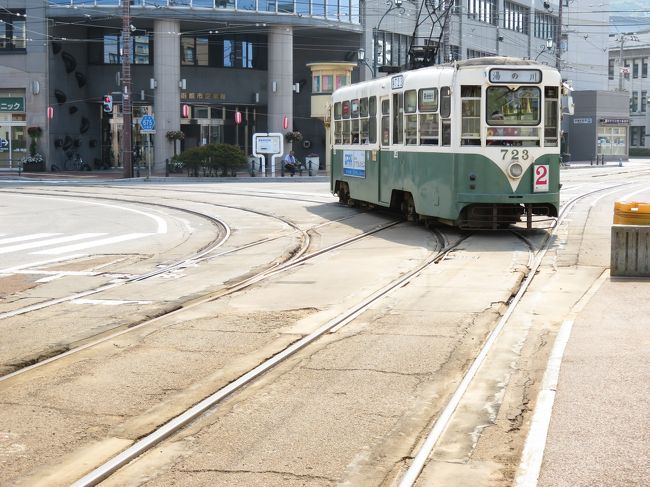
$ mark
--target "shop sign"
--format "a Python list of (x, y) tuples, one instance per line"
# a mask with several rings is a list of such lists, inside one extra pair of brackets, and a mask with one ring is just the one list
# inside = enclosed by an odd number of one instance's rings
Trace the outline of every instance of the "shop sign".
[(591, 117), (584, 117), (580, 118), (574, 118), (573, 121), (574, 124), (592, 124), (593, 122), (593, 118)]
[(25, 103), (23, 97), (0, 97), (0, 112), (25, 112)]
[(181, 92), (181, 100), (185, 101), (189, 100), (198, 101), (222, 101), (226, 100), (226, 93), (198, 92)]
[(600, 123), (604, 125), (629, 125), (631, 119), (627, 118), (615, 118), (603, 117), (605, 118), (600, 118)]

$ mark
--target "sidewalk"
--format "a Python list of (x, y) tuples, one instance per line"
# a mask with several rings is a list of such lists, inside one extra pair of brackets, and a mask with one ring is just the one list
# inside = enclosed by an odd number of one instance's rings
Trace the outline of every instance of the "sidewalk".
[(546, 444), (536, 445), (543, 450), (543, 460), (537, 485), (541, 487), (578, 486), (650, 486), (650, 379), (650, 279), (614, 278), (607, 276), (574, 319), (561, 363), (559, 377)]
[(236, 177), (191, 177), (184, 173), (173, 173), (168, 176), (160, 175), (153, 175), (148, 180), (146, 173), (141, 172), (139, 177), (125, 178), (121, 168), (106, 170), (78, 171), (44, 172), (23, 172), (19, 175), (18, 171), (0, 171), (0, 180), (64, 181), (68, 180), (75, 181), (111, 180), (132, 181), (141, 181), (146, 180), (158, 182), (168, 181), (172, 182), (198, 182), (205, 183), (212, 182), (217, 183), (251, 181), (263, 182), (268, 181), (284, 181), (317, 182), (330, 181), (324, 170), (314, 171), (310, 177), (305, 170), (302, 175), (297, 174), (293, 177), (287, 174), (283, 178), (278, 171), (275, 177), (255, 175), (254, 177), (247, 172), (238, 172)]

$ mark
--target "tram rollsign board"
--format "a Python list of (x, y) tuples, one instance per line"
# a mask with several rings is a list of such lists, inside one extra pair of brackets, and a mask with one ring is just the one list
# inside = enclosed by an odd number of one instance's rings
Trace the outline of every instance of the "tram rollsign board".
[(489, 73), (489, 81), (492, 83), (540, 83), (542, 80), (542, 74), (540, 70), (532, 69), (528, 70), (522, 69), (491, 69)]
[(534, 185), (533, 192), (549, 192), (549, 165), (534, 165)]

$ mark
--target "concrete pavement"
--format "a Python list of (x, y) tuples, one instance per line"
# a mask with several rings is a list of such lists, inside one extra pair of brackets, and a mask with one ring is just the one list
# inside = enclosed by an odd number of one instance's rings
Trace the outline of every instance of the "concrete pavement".
[[(648, 377), (650, 363), (650, 278), (610, 278), (607, 273), (594, 286), (575, 317), (565, 323), (557, 339), (564, 348), (564, 353), (550, 359), (548, 372), (552, 372), (554, 359), (559, 367), (559, 376), (555, 384), (551, 381), (548, 391), (539, 394), (524, 455), (524, 468), (520, 470), (517, 487), (535, 486), (536, 474), (538, 487), (648, 486), (650, 482), (650, 384)], [(535, 455), (542, 464), (535, 467)], [(545, 408), (550, 418), (543, 418)], [(537, 423), (539, 419), (547, 425)]]
[[(611, 278), (606, 274), (585, 298), (581, 308), (572, 319), (566, 335), (566, 342), (558, 361), (559, 374), (550, 389), (554, 400), (549, 406), (547, 423), (542, 435), (530, 437), (527, 446), (538, 456), (541, 463), (531, 481), (529, 476), (518, 486), (538, 485), (542, 487), (573, 486), (650, 486), (650, 387), (650, 282), (650, 278)], [(23, 173), (19, 178), (17, 173), (0, 172), (0, 179), (51, 180), (123, 180), (121, 170), (102, 171), (53, 173)], [(328, 180), (322, 173), (315, 177), (253, 178), (244, 173), (236, 178), (188, 178), (182, 174), (156, 180), (174, 179), (198, 182), (219, 182), (248, 180), (265, 181)], [(539, 400), (536, 409), (545, 406)]]

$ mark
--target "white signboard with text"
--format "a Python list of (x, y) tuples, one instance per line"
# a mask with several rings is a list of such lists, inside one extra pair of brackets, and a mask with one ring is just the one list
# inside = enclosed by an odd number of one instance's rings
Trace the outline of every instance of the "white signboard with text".
[(343, 175), (364, 178), (366, 177), (366, 172), (365, 151), (344, 151), (343, 156)]
[(261, 157), (264, 162), (264, 169), (260, 175), (265, 177), (266, 173), (266, 157), (270, 155), (271, 161), (270, 175), (274, 177), (275, 175), (275, 159), (283, 154), (283, 148), (282, 139), (283, 137), (281, 133), (255, 133), (253, 136), (253, 155), (257, 157)]

